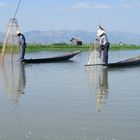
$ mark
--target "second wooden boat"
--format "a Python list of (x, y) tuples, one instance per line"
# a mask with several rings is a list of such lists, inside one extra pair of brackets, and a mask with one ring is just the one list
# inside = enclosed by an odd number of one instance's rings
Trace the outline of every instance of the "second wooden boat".
[(136, 56), (136, 57), (131, 58), (121, 61), (113, 63), (103, 64), (88, 64), (84, 66), (91, 66), (100, 65), (110, 67), (124, 67), (128, 66), (126, 67), (131, 66), (136, 66), (140, 65), (140, 56)]

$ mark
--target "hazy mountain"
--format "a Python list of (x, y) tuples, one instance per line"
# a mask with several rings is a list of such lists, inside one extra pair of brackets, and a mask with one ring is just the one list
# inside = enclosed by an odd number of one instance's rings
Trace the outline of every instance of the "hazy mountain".
[[(24, 33), (26, 37), (27, 42), (36, 43), (42, 43), (46, 44), (51, 43), (70, 43), (70, 39), (74, 37), (76, 37), (80, 38), (83, 42), (84, 43), (93, 43), (95, 40), (96, 36), (96, 32), (92, 32), (80, 30), (73, 31), (67, 30), (61, 30), (57, 31), (53, 30), (55, 31), (34, 31), (26, 32)], [(117, 43), (121, 42), (129, 44), (140, 44), (140, 34), (131, 33), (127, 32), (115, 31), (110, 31), (112, 32), (107, 32), (109, 40), (112, 43)], [(0, 33), (0, 41), (2, 41), (3, 37), (3, 33)]]
[(127, 32), (115, 31), (111, 31), (113, 32), (108, 32), (108, 37), (111, 43), (117, 43), (122, 42), (128, 44), (140, 44), (140, 34), (138, 34)]
[(79, 38), (85, 43), (91, 43), (94, 37), (95, 37), (95, 33), (91, 32), (84, 31), (80, 30), (74, 31), (65, 30), (61, 30), (59, 31), (36, 31), (26, 32), (25, 34), (28, 39), (29, 42), (33, 42), (48, 43), (70, 43), (70, 39), (74, 37), (78, 37)]

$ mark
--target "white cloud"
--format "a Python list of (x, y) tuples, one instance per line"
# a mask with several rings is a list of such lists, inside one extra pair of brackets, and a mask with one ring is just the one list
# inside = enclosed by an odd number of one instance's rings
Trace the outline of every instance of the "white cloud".
[(140, 2), (132, 2), (128, 3), (125, 3), (120, 6), (123, 8), (140, 8)]
[(7, 7), (8, 5), (6, 3), (0, 2), (0, 7)]
[(113, 5), (105, 3), (93, 2), (80, 2), (74, 5), (68, 7), (62, 8), (60, 9), (66, 9), (64, 10), (68, 9), (67, 10), (69, 9), (76, 10), (91, 9), (101, 9), (99, 10), (103, 9), (107, 9), (120, 8), (130, 8), (128, 9), (133, 8), (140, 8), (140, 1), (138, 0), (132, 0), (134, 1), (128, 0), (120, 0), (120, 2), (115, 4), (111, 4)]
[(113, 8), (113, 6), (108, 4), (102, 3), (86, 2), (82, 2), (78, 3), (68, 8), (71, 9), (79, 10), (82, 9), (108, 9)]
[(121, 8), (128, 8), (126, 9), (135, 8), (140, 8), (140, 0), (120, 0), (118, 7)]

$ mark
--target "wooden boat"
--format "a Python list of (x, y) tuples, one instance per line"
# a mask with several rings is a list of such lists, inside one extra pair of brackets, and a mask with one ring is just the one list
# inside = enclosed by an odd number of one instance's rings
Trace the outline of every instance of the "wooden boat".
[(80, 53), (80, 51), (75, 51), (75, 52), (67, 54), (57, 56), (53, 57), (45, 58), (31, 59), (33, 58), (29, 59), (24, 59), (20, 62), (27, 63), (47, 63), (58, 62), (67, 61), (76, 55)]
[(121, 61), (113, 63), (103, 64), (90, 64), (88, 65), (88, 64), (84, 66), (90, 66), (100, 65), (110, 67), (123, 67), (136, 66), (140, 65), (140, 56), (136, 56), (136, 57), (131, 58)]

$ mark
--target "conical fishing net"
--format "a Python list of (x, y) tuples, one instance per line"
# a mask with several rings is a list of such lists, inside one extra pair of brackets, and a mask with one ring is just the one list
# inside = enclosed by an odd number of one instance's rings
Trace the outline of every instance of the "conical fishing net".
[(98, 44), (94, 44), (89, 51), (88, 62), (87, 63), (88, 65), (93, 64), (101, 64), (102, 62), (101, 53), (100, 55), (99, 45)]
[(19, 26), (17, 21), (15, 18), (11, 18), (8, 23), (7, 30), (5, 34), (5, 39), (4, 37), (3, 45), (1, 53), (0, 62), (0, 77), (2, 82), (1, 84), (5, 92), (11, 99), (15, 104), (18, 102), (20, 96), (24, 93), (25, 79), (24, 65), (17, 63), (17, 59), (19, 58), (19, 47), (16, 34), (17, 30), (19, 30)]
[(3, 60), (7, 60), (7, 58), (9, 62), (9, 60), (12, 61), (16, 59), (17, 60), (18, 55), (17, 55), (19, 51), (19, 48), (17, 42), (17, 38), (16, 33), (18, 29), (19, 31), (19, 26), (17, 20), (15, 18), (11, 18), (8, 23), (7, 28), (7, 30), (5, 34), (3, 45), (1, 53), (1, 56)]

